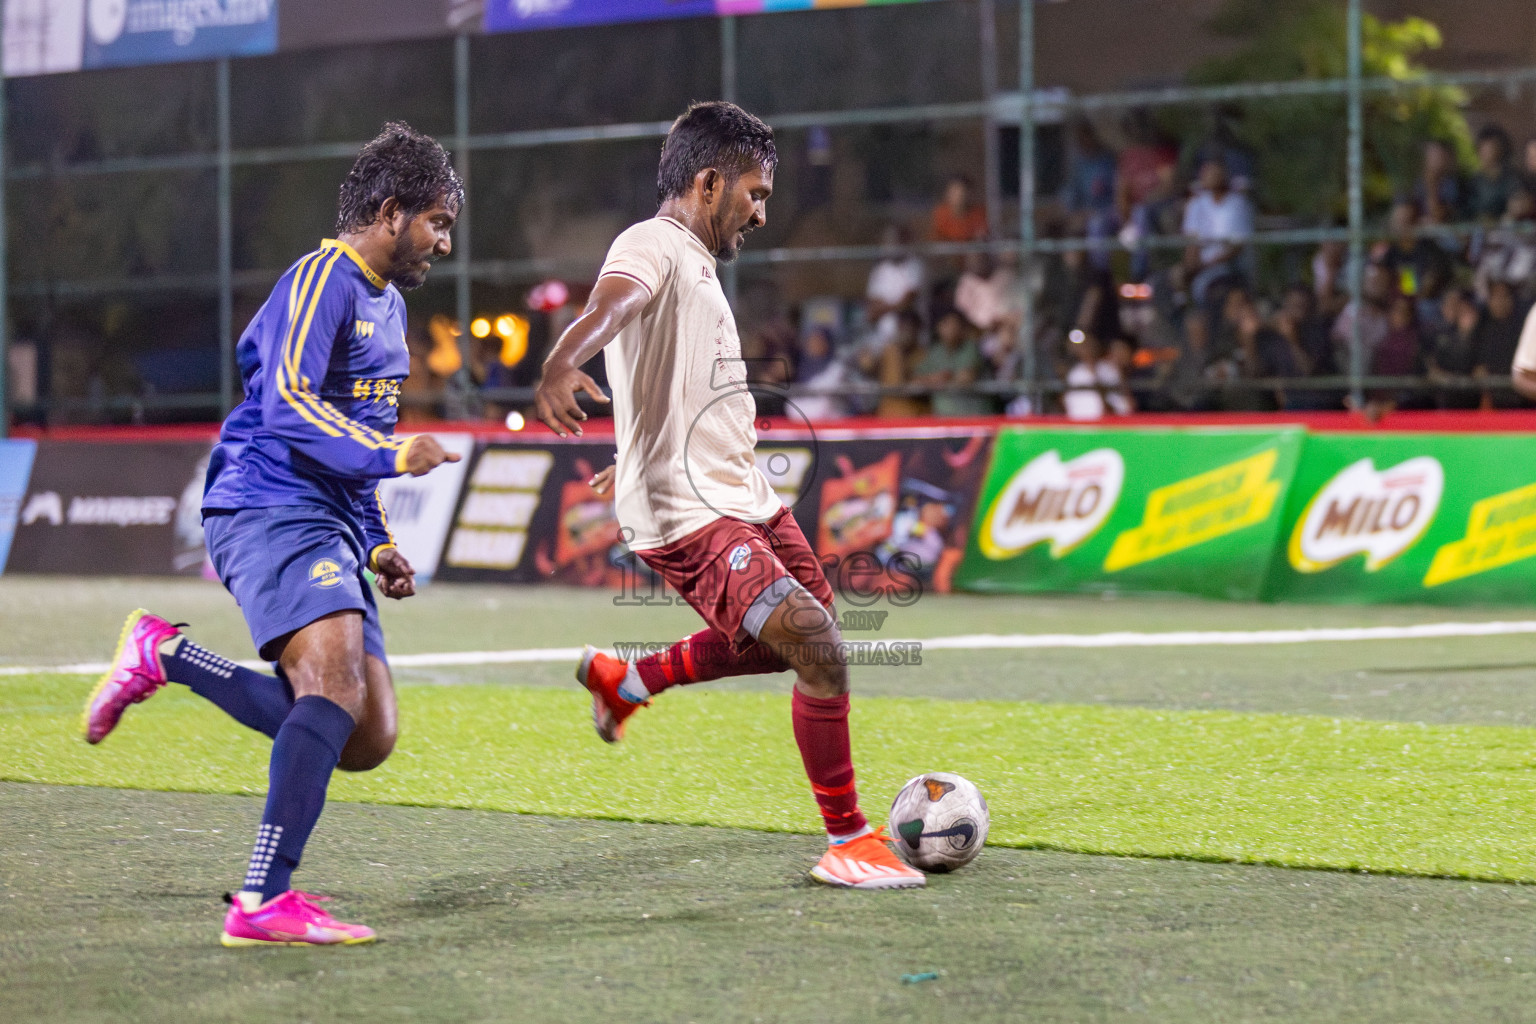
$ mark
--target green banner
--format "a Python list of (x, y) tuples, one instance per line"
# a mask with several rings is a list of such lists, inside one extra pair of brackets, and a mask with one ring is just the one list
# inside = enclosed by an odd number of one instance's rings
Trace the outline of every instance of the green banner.
[(1130, 430), (1009, 428), (999, 432), (964, 560), (955, 578), (956, 587), (986, 591), (1180, 592), (1248, 601), (1259, 596), (1279, 533), (1286, 495), (1302, 449), (1302, 429), (1168, 429)]
[(1310, 434), (1286, 504), (1284, 527), (1275, 549), (1265, 598), (1318, 602), (1530, 603), (1536, 590), (1536, 437), (1512, 434), (1427, 434)]

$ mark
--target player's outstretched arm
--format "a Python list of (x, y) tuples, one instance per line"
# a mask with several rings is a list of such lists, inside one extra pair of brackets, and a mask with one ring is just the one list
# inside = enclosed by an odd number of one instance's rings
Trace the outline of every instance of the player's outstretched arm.
[(590, 376), (580, 370), (581, 366), (601, 351), (650, 301), (651, 293), (643, 284), (629, 277), (614, 274), (600, 277), (583, 312), (564, 333), (546, 359), (536, 393), (536, 410), (539, 419), (561, 437), (582, 435), (580, 423), (588, 418), (578, 405), (577, 394), (584, 392), (597, 402), (607, 403), (609, 399)]

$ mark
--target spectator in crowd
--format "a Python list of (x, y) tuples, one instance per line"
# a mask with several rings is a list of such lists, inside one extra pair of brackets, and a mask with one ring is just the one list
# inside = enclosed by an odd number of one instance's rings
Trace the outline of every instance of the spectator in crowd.
[(967, 392), (978, 381), (984, 366), (984, 361), (969, 324), (959, 310), (950, 310), (941, 317), (935, 328), (936, 343), (932, 345), (916, 369), (915, 383), (935, 389), (931, 397), (931, 406), (934, 413), (941, 416), (965, 416), (986, 415), (993, 411), (993, 404), (987, 396)]
[(795, 410), (786, 410), (792, 416), (796, 411), (806, 419), (815, 422), (838, 419), (850, 414), (848, 403), (838, 392), (843, 390), (850, 376), (846, 363), (837, 358), (835, 340), (830, 329), (824, 326), (815, 326), (802, 334), (795, 372), (795, 385), (808, 391), (794, 398)]
[(1522, 151), (1520, 174), (1524, 187), (1536, 195), (1536, 135), (1527, 138)]
[[(1301, 376), (1336, 376), (1339, 371), (1332, 342), (1329, 336), (1329, 319), (1318, 312), (1313, 290), (1300, 283), (1287, 287), (1283, 300), (1272, 321), (1273, 328), (1285, 342), (1297, 374)], [(1283, 407), (1288, 410), (1334, 410), (1342, 407), (1343, 394), (1335, 390), (1290, 388), (1286, 390)]]
[(1192, 177), (1198, 176), (1200, 168), (1207, 162), (1214, 160), (1222, 165), (1231, 188), (1236, 192), (1249, 193), (1253, 189), (1256, 173), (1256, 162), (1253, 153), (1238, 139), (1233, 123), (1239, 112), (1228, 106), (1218, 106), (1211, 109), (1211, 133), (1193, 148), (1186, 166), (1194, 170)]
[[(1525, 319), (1524, 310), (1520, 309), (1513, 289), (1508, 282), (1496, 281), (1490, 283), (1488, 298), (1476, 331), (1474, 346), (1476, 361), (1473, 376), (1507, 378), (1512, 374), (1513, 360)], [(1525, 404), (1516, 396), (1505, 389), (1490, 389), (1484, 393), (1483, 406), (1493, 408), (1510, 408)]]
[[(1297, 371), (1284, 340), (1273, 328), (1266, 325), (1253, 298), (1246, 288), (1239, 286), (1228, 291), (1223, 306), (1223, 331), (1226, 353), (1213, 367), (1216, 377), (1227, 383), (1296, 375)], [(1251, 385), (1225, 388), (1221, 404), (1225, 411), (1272, 411), (1283, 406), (1280, 390), (1260, 390)]]
[(1491, 282), (1495, 280), (1505, 281), (1511, 285), (1520, 299), (1527, 301), (1536, 297), (1531, 294), (1536, 278), (1536, 231), (1536, 199), (1531, 192), (1522, 185), (1511, 193), (1504, 216), (1498, 227), (1489, 232), (1479, 252), (1474, 278), (1477, 294), (1486, 300)]
[(896, 335), (898, 313), (916, 311), (925, 279), (925, 269), (922, 259), (907, 251), (912, 241), (910, 232), (904, 227), (892, 224), (886, 228), (882, 237), (882, 245), (889, 253), (875, 265), (870, 274), (866, 288), (866, 319), (873, 327), (874, 339), (877, 346), (887, 343)]
[[(915, 383), (917, 370), (925, 354), (921, 344), (922, 322), (916, 313), (907, 310), (897, 313), (897, 331), (891, 342), (878, 352), (866, 352), (862, 357), (862, 368), (866, 374), (874, 378), (883, 389), (905, 388)], [(877, 416), (897, 418), (921, 416), (929, 413), (930, 407), (926, 397), (892, 394), (880, 396), (876, 412)]]
[(1238, 282), (1243, 276), (1241, 268), (1243, 244), (1253, 233), (1253, 210), (1248, 198), (1230, 187), (1226, 167), (1217, 159), (1208, 159), (1201, 165), (1196, 191), (1186, 207), (1181, 233), (1197, 240), (1185, 252), (1185, 266), (1190, 275), (1190, 290), (1195, 302), (1202, 305), (1212, 302), (1213, 288)]
[(1443, 325), (1429, 340), (1426, 353), (1427, 373), (1430, 380), (1443, 385), (1435, 394), (1435, 404), (1441, 409), (1472, 409), (1479, 405), (1479, 394), (1469, 390), (1460, 390), (1449, 386), (1453, 379), (1471, 376), (1477, 364), (1477, 328), (1482, 316), (1476, 295), (1469, 289), (1452, 288), (1448, 291), (1442, 300), (1441, 318)]
[(948, 178), (941, 202), (933, 208), (930, 224), (930, 239), (937, 242), (968, 242), (985, 238), (987, 231), (986, 211), (972, 200), (974, 189), (970, 179), (963, 175), (955, 175)]
[(1342, 367), (1352, 366), (1350, 353), (1353, 342), (1354, 325), (1357, 318), (1360, 324), (1360, 335), (1364, 365), (1368, 366), (1389, 331), (1388, 310), (1395, 293), (1394, 283), (1388, 270), (1381, 265), (1372, 263), (1365, 267), (1362, 284), (1362, 303), (1351, 300), (1335, 320), (1330, 333), (1335, 346), (1337, 362)]
[(1068, 215), (1072, 232), (1090, 242), (1090, 260), (1094, 265), (1107, 268), (1109, 256), (1107, 242), (1118, 230), (1116, 219), (1117, 160), (1114, 153), (1104, 145), (1092, 123), (1085, 118), (1075, 122), (1062, 203)]
[(1122, 129), (1130, 143), (1120, 152), (1116, 173), (1116, 214), (1122, 226), (1120, 240), (1132, 253), (1130, 279), (1136, 282), (1144, 281), (1149, 273), (1149, 250), (1139, 242), (1149, 236), (1178, 233), (1176, 183), (1178, 147), (1160, 132), (1146, 108), (1134, 108), (1123, 120)]
[(1088, 332), (1074, 330), (1069, 338), (1073, 363), (1066, 375), (1067, 390), (1061, 396), (1066, 417), (1075, 420), (1099, 420), (1111, 411), (1116, 415), (1128, 415), (1134, 408), (1119, 368), (1106, 355), (1099, 338)]
[(1317, 314), (1331, 318), (1339, 316), (1349, 300), (1349, 291), (1345, 278), (1345, 268), (1347, 249), (1343, 242), (1329, 241), (1320, 245), (1312, 261), (1313, 293)]
[[(1424, 372), (1423, 343), (1419, 328), (1416, 303), (1410, 295), (1399, 293), (1392, 297), (1388, 307), (1387, 332), (1375, 350), (1369, 368), (1372, 375), (1387, 377), (1402, 377), (1419, 375)], [(1389, 392), (1393, 407), (1399, 407), (1404, 403), (1400, 393)]]
[(1374, 261), (1383, 266), (1402, 294), (1412, 297), (1433, 289), (1451, 278), (1452, 258), (1439, 244), (1418, 234), (1419, 210), (1412, 200), (1402, 199), (1393, 204), (1389, 220), (1391, 239), (1378, 244), (1372, 254)]
[(1450, 224), (1462, 219), (1467, 203), (1466, 186), (1459, 171), (1454, 150), (1450, 144), (1442, 140), (1430, 140), (1425, 144), (1421, 176), (1414, 189), (1413, 200), (1427, 222), (1434, 224)]
[(1468, 213), (1472, 219), (1485, 222), (1493, 222), (1504, 216), (1511, 195), (1520, 183), (1512, 163), (1512, 144), (1507, 131), (1496, 125), (1488, 125), (1479, 132), (1476, 142), (1478, 169), (1468, 183)]
[(1119, 305), (1118, 292), (1112, 275), (1108, 269), (1092, 267), (1081, 250), (1064, 253), (1062, 262), (1068, 274), (1065, 295), (1065, 326), (1091, 332), (1100, 338), (1110, 338), (1123, 334)]

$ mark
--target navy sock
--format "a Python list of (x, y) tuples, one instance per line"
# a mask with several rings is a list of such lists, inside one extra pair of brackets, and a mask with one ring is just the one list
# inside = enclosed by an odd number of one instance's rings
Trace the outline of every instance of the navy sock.
[(172, 681), (186, 685), (195, 693), (209, 700), (241, 723), (270, 737), (275, 737), (294, 704), (293, 690), (285, 679), (252, 671), (183, 638), (173, 654), (162, 657), (167, 677)]
[(289, 889), (291, 874), (298, 867), (306, 842), (323, 808), (329, 780), (355, 724), (352, 716), (337, 704), (321, 696), (311, 695), (298, 698), (277, 734), (272, 747), (269, 775), (269, 790), (262, 821), (242, 891), (260, 892), (263, 902)]

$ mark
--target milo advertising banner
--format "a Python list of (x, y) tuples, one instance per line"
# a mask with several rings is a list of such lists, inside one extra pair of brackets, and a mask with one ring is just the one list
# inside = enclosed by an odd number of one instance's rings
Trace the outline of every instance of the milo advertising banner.
[(1005, 429), (998, 434), (964, 560), (954, 580), (957, 588), (990, 591), (1181, 592), (1230, 599), (1255, 599), (1260, 593), (1281, 526), (1286, 494), (1297, 465), (1304, 435), (1301, 429), (1190, 429), (1151, 430)]
[(1269, 599), (1326, 602), (1529, 603), (1536, 595), (1536, 438), (1518, 435), (1423, 434), (1309, 435), (1290, 494), (1265, 596)]

